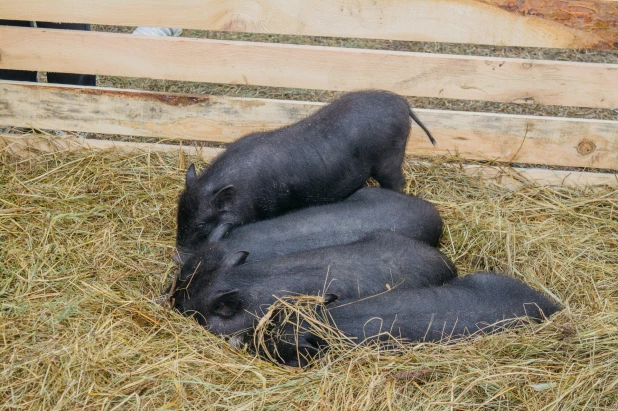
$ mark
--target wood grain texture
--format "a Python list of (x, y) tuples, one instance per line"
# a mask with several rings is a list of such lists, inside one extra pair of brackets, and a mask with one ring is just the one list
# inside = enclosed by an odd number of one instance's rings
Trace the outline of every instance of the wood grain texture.
[(545, 104), (605, 108), (618, 108), (618, 65), (434, 54), (280, 44), (136, 36), (110, 33), (78, 32), (0, 26), (0, 68), (51, 71), (176, 80), (346, 91), (367, 88), (385, 89), (404, 95), (489, 101)]
[(464, 168), (467, 174), (478, 176), (486, 181), (490, 181), (499, 185), (514, 189), (532, 184), (551, 187), (580, 187), (603, 186), (618, 187), (618, 174), (614, 173), (597, 173), (574, 171), (554, 170), (534, 168), (523, 168), (519, 167), (507, 168), (501, 168), (485, 166), (469, 165), (465, 165)]
[(250, 132), (275, 129), (299, 120), (313, 113), (322, 104), (279, 100), (234, 98), (199, 95), (162, 93), (110, 88), (79, 87), (45, 84), (0, 81), (0, 123), (20, 127), (31, 127), (102, 133), (191, 140), (212, 141), (229, 143)]
[(590, 48), (609, 49), (618, 49), (618, 2), (614, 0), (579, 0), (575, 1), (555, 0), (479, 0), (483, 2), (495, 5), (505, 10), (516, 13), (521, 16), (532, 16), (547, 22), (555, 22), (561, 26), (585, 32), (590, 36), (598, 36), (599, 42)]
[(80, 0), (78, 4), (73, 0), (3, 0), (0, 4), (0, 17), (11, 19), (138, 26), (147, 25), (197, 29), (318, 36), (350, 37), (420, 41), (487, 44), (505, 46), (578, 48), (617, 48), (618, 36), (617, 28), (618, 7), (615, 1), (603, 0), (560, 1), (534, 0), (394, 0), (378, 2), (371, 0), (172, 0)]
[[(200, 157), (204, 160), (209, 160), (219, 155), (222, 149), (183, 147), (171, 145), (127, 142), (120, 142), (75, 138), (58, 139), (40, 136), (17, 136), (0, 134), (0, 150), (7, 150), (22, 157), (31, 157), (40, 152), (66, 153), (78, 150), (114, 150), (126, 154), (149, 153), (160, 153), (170, 155), (186, 155)], [(545, 186), (565, 187), (604, 186), (618, 187), (618, 174), (613, 174), (565, 171), (529, 168), (501, 168), (471, 165), (464, 165), (463, 169), (469, 174), (480, 177), (486, 181), (515, 189), (522, 186), (533, 184)]]
[(31, 156), (34, 152), (55, 153), (71, 152), (77, 150), (115, 150), (120, 153), (127, 154), (135, 154), (152, 152), (157, 153), (177, 155), (181, 154), (194, 157), (199, 157), (206, 160), (213, 159), (221, 153), (224, 149), (205, 147), (201, 148), (190, 146), (130, 142), (106, 140), (87, 139), (76, 137), (58, 138), (41, 135), (26, 135), (18, 136), (10, 134), (0, 134), (0, 150), (7, 150), (14, 154), (25, 157)]
[[(20, 127), (31, 127), (188, 140), (211, 141), (229, 143), (250, 132), (270, 130), (290, 124), (306, 117), (321, 107), (322, 103), (161, 93), (102, 88), (78, 87), (10, 82), (0, 82), (0, 123)], [(525, 163), (614, 169), (618, 169), (618, 121), (511, 115), (419, 109), (415, 111), (437, 140), (437, 146), (433, 147), (419, 127), (412, 125), (407, 151), (411, 155), (458, 154), (463, 158)]]

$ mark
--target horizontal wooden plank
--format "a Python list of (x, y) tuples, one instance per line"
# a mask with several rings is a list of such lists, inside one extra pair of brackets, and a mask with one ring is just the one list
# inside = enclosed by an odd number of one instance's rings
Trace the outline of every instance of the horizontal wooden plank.
[(470, 165), (464, 165), (467, 174), (476, 175), (487, 181), (490, 181), (499, 185), (515, 189), (533, 183), (543, 186), (554, 187), (579, 187), (602, 186), (618, 187), (618, 174), (606, 173), (599, 173), (531, 168), (514, 167), (512, 168), (501, 168), (488, 166)]
[[(59, 139), (41, 136), (22, 136), (4, 135), (0, 134), (0, 150), (8, 150), (15, 154), (26, 157), (38, 152), (68, 152), (76, 150), (116, 150), (122, 153), (128, 154), (144, 152), (171, 154), (175, 155), (181, 152), (186, 155), (201, 157), (205, 160), (210, 160), (219, 154), (223, 149), (200, 148), (169, 145), (72, 138)], [(515, 188), (533, 183), (545, 186), (571, 187), (594, 186), (605, 186), (618, 187), (618, 174), (582, 172), (528, 168), (502, 168), (474, 165), (463, 165), (464, 170), (469, 174), (481, 177), (487, 181), (508, 187)]]
[[(322, 103), (161, 93), (117, 89), (64, 86), (32, 83), (0, 82), (0, 123), (20, 127), (28, 127), (189, 140), (212, 141), (228, 143), (250, 132), (270, 130), (290, 124), (306, 117), (321, 107)], [(437, 139), (437, 146), (433, 147), (419, 127), (412, 125), (407, 152), (414, 155), (458, 154), (464, 158), (526, 163), (598, 168), (618, 169), (618, 121), (512, 115), (418, 109), (416, 113)]]
[[(551, 27), (550, 22), (555, 23), (560, 29), (567, 28), (575, 29), (578, 34), (574, 36), (579, 37), (575, 42), (585, 43), (584, 38), (588, 35), (598, 36), (599, 42), (595, 45), (582, 47), (586, 48), (601, 48), (614, 49), (618, 48), (618, 2), (611, 0), (600, 1), (594, 0), (562, 1), (564, 0), (526, 0), (522, 1), (504, 0), (479, 0), (485, 3), (497, 6), (504, 10), (537, 22), (542, 21), (546, 28)], [(557, 29), (553, 33), (560, 39), (565, 40), (569, 36)], [(594, 41), (592, 37), (588, 37), (590, 42)]]
[(224, 150), (219, 148), (186, 146), (165, 144), (142, 143), (108, 140), (87, 139), (76, 137), (59, 138), (41, 135), (26, 135), (0, 134), (0, 150), (7, 150), (14, 154), (25, 156), (31, 155), (32, 151), (51, 152), (68, 152), (76, 150), (113, 150), (125, 154), (134, 154), (146, 152), (150, 152), (176, 155), (182, 153), (185, 155), (199, 157), (208, 160), (217, 156)]
[(0, 4), (0, 16), (11, 19), (137, 26), (146, 25), (195, 29), (300, 35), (369, 38), (381, 39), (539, 47), (582, 48), (618, 48), (618, 3), (606, 0), (582, 0), (575, 2), (536, 0), (517, 1), (507, 0), (478, 0), (472, 1), (450, 0), (409, 0), (383, 3), (372, 0), (215, 0), (105, 0), (80, 0), (79, 5), (73, 0), (3, 0)]
[(321, 104), (315, 103), (254, 99), (230, 98), (211, 96), (161, 93), (119, 89), (61, 86), (0, 81), (0, 103), (5, 109), (0, 112), (0, 124), (9, 124), (15, 126), (128, 135), (229, 143), (248, 133), (260, 130), (269, 130), (284, 126), (307, 116), (315, 111)]
[(316, 103), (262, 99), (255, 99), (152, 92), (110, 88), (80, 87), (34, 83), (0, 81), (0, 123), (15, 126), (140, 136), (192, 140), (212, 141), (228, 143), (250, 132), (275, 129), (297, 121), (315, 112), (322, 104)]
[(379, 88), (393, 91), (403, 95), (477, 100), (607, 108), (618, 108), (618, 65), (554, 61), (449, 55), (280, 44), (139, 36), (110, 33), (78, 32), (0, 26), (0, 68), (51, 71), (206, 82), (346, 91), (365, 88)]

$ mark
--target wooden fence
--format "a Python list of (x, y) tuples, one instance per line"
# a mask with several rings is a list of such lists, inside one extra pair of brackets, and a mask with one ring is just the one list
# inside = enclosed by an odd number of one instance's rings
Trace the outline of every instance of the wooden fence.
[[(611, 64), (435, 54), (256, 42), (151, 37), (99, 32), (85, 32), (0, 26), (0, 69), (37, 70), (173, 80), (343, 91), (367, 88), (386, 89), (408, 96), (611, 109), (618, 108), (618, 64)], [(431, 0), (384, 1), (364, 0), (132, 0), (80, 0), (78, 8), (73, 0), (3, 0), (0, 4), (0, 19), (127, 25), (147, 25), (196, 29), (315, 36), (325, 36), (537, 47), (618, 49), (618, 0), (553, 1), (527, 0)], [(79, 87), (0, 81), (0, 125), (228, 143), (251, 131), (272, 129), (297, 121), (319, 108), (322, 103), (162, 93), (97, 87)], [(546, 165), (618, 170), (618, 121), (419, 109), (417, 113), (439, 142), (433, 148), (418, 127), (412, 127), (407, 153), (429, 156), (457, 152), (462, 158)], [(99, 148), (114, 146), (123, 149), (179, 150), (178, 146), (82, 139), (44, 140), (39, 137), (4, 136), (2, 142), (15, 151), (31, 145), (41, 148), (83, 146)], [(525, 173), (544, 183), (618, 184), (617, 174), (529, 169)], [(218, 154), (218, 148), (200, 151), (206, 158)]]

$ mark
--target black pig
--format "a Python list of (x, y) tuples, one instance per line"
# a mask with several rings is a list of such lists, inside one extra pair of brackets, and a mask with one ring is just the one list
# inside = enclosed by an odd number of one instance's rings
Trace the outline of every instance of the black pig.
[(440, 285), (456, 276), (456, 269), (446, 256), (436, 249), (424, 243), (390, 232), (382, 232), (373, 234), (354, 243), (305, 251), (276, 258), (242, 264), (248, 255), (245, 251), (227, 254), (215, 245), (211, 245), (192, 256), (182, 268), (177, 286), (172, 295), (173, 306), (179, 311), (196, 317), (197, 321), (215, 334), (228, 335), (251, 329), (255, 319), (261, 316), (266, 308), (274, 302), (277, 296), (302, 294), (307, 295), (322, 295), (328, 300), (348, 301), (377, 293), (392, 288), (412, 288)]
[[(416, 342), (438, 342), (466, 336), (476, 332), (490, 333), (518, 325), (521, 321), (514, 321), (526, 317), (538, 322), (559, 310), (559, 306), (543, 295), (516, 279), (493, 273), (476, 273), (454, 279), (442, 286), (413, 289), (401, 288), (359, 301), (338, 306), (331, 301), (325, 317), (348, 337), (357, 343), (374, 341), (393, 342), (393, 338)], [(279, 356), (289, 365), (299, 365), (299, 357), (296, 351), (289, 348), (297, 342), (302, 355), (315, 354), (319, 348), (326, 348), (325, 342), (306, 330), (307, 326), (301, 323), (301, 332), (295, 332), (288, 326), (283, 327), (288, 337), (277, 341)]]
[(395, 94), (383, 91), (360, 91), (346, 94), (307, 118), (296, 123), (273, 131), (249, 134), (233, 143), (198, 177), (194, 167), (190, 166), (186, 175), (186, 187), (179, 199), (177, 219), (177, 246), (181, 251), (203, 241), (213, 232), (227, 231), (226, 225), (235, 226), (277, 216), (294, 209), (340, 201), (347, 197), (363, 186), (369, 177), (374, 177), (383, 188), (401, 191), (405, 182), (401, 168), (410, 127), (410, 118), (414, 119), (427, 133), (431, 141), (436, 142), (414, 115), (405, 99)]
[[(425, 242), (432, 246), (437, 246), (442, 233), (443, 223), (438, 211), (432, 204), (419, 198), (379, 188), (362, 188), (342, 202), (306, 208), (271, 219), (260, 221), (235, 228), (223, 238), (226, 229), (218, 229), (206, 242), (211, 243), (221, 239), (221, 248), (227, 252), (248, 251), (247, 261), (264, 259), (327, 246), (350, 243), (358, 240), (373, 232), (390, 230), (414, 239)], [(173, 258), (178, 262), (183, 264), (198, 247), (178, 249)]]

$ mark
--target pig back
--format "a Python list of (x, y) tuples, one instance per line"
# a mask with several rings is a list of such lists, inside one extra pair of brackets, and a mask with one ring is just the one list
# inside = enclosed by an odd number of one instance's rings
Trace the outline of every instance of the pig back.
[(443, 225), (439, 212), (431, 203), (419, 198), (380, 188), (363, 188), (342, 202), (306, 208), (274, 218), (238, 227), (232, 230), (221, 242), (223, 247), (229, 252), (244, 250), (250, 253), (247, 261), (260, 260), (323, 247), (347, 244), (361, 239), (374, 232), (389, 231), (426, 243), (434, 247), (438, 245)]
[(438, 341), (465, 336), (480, 331), (488, 333), (518, 325), (517, 319), (528, 318), (537, 322), (555, 313), (559, 308), (556, 304), (540, 293), (516, 279), (493, 273), (475, 273), (454, 280), (439, 287), (430, 287), (419, 289), (400, 289), (340, 307), (335, 304), (329, 308), (328, 313), (335, 325), (358, 342), (365, 340), (388, 340), (392, 337), (413, 341)]

